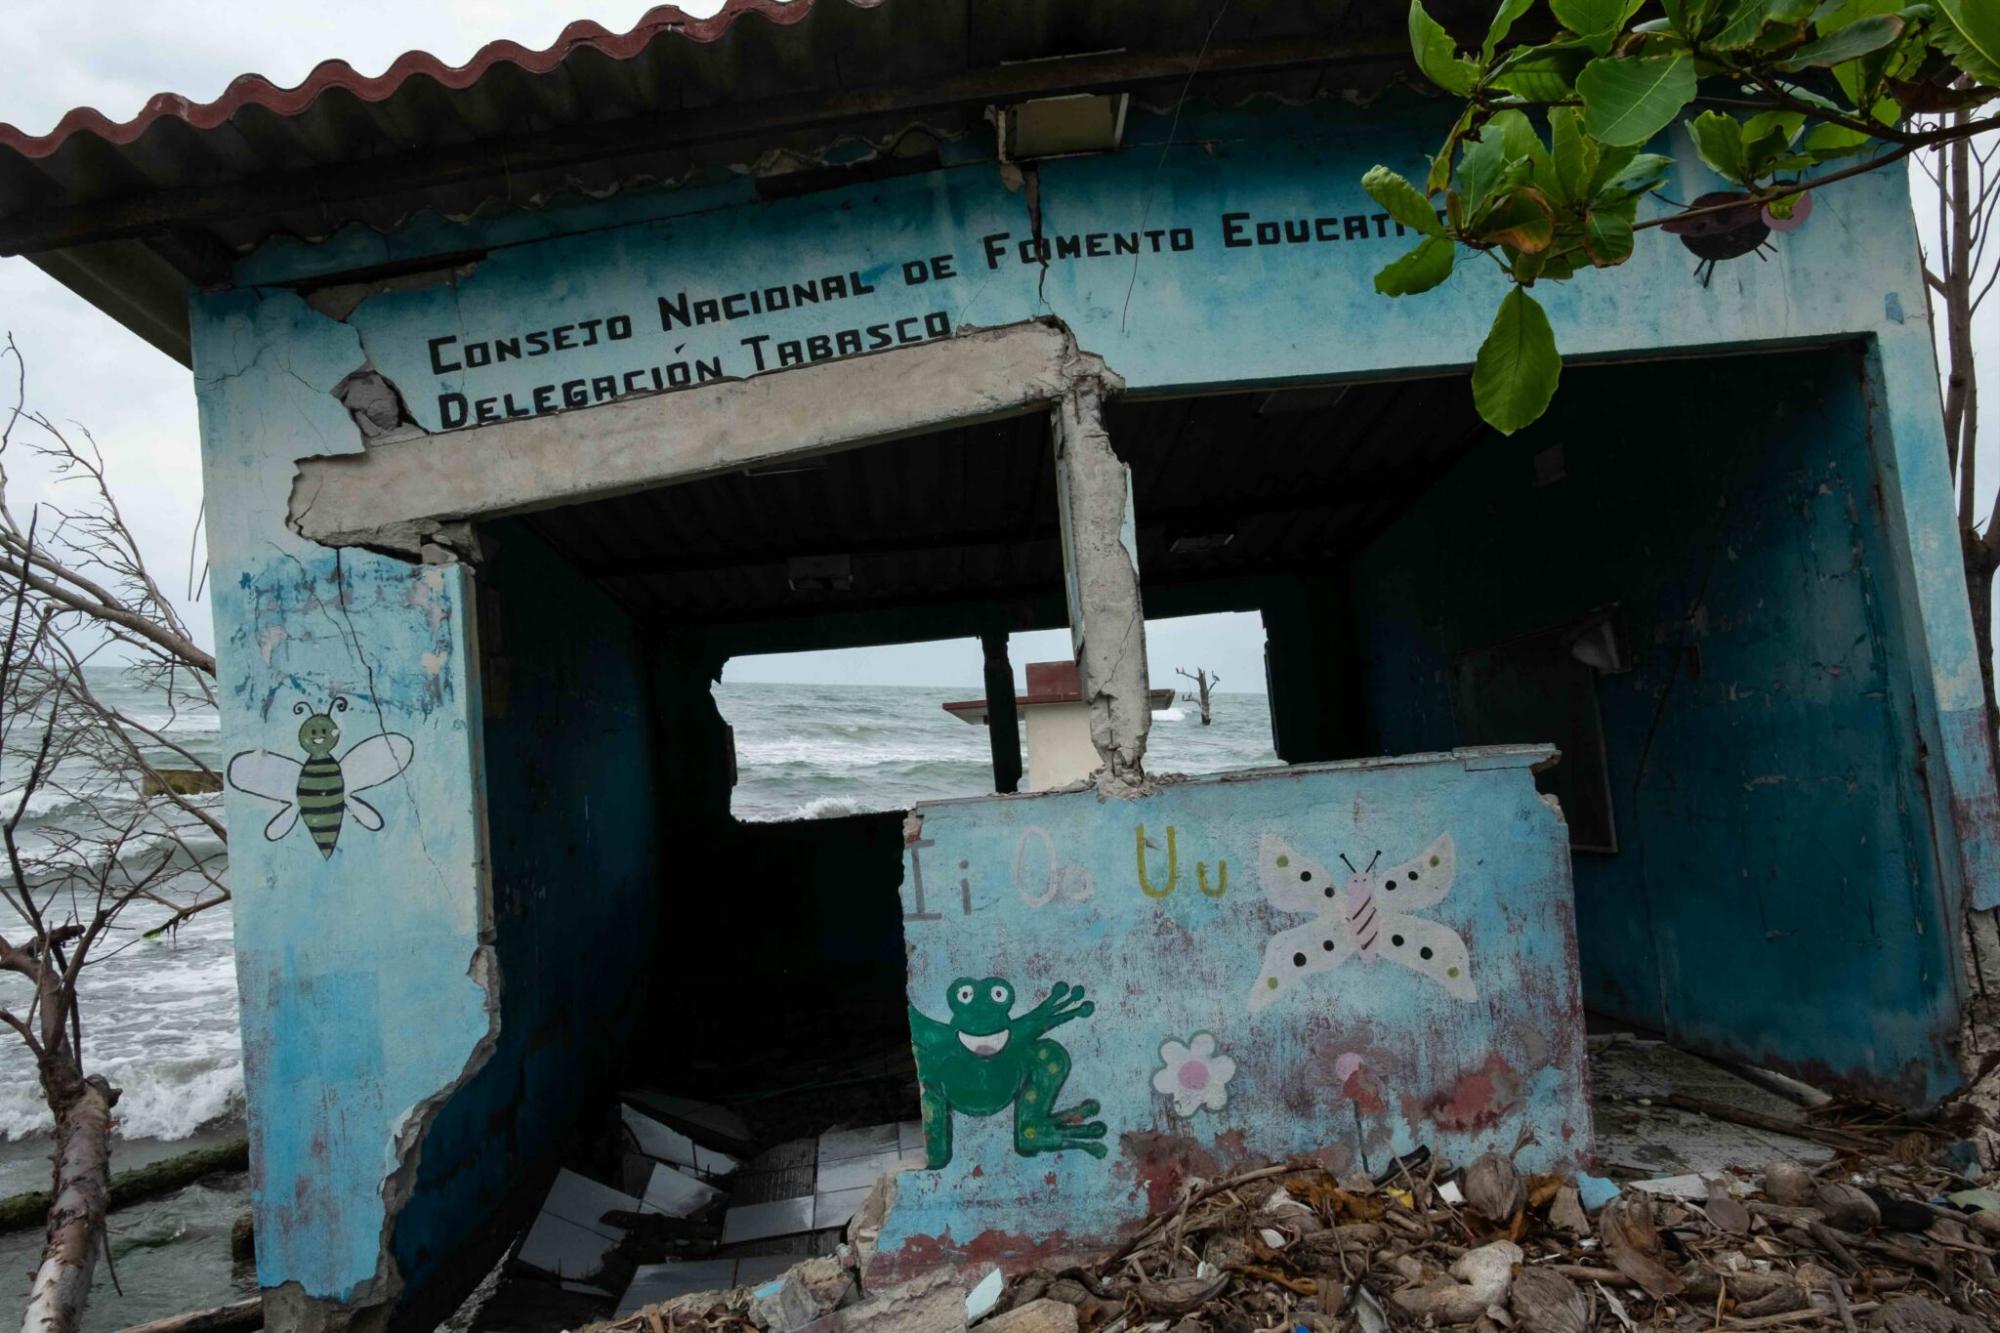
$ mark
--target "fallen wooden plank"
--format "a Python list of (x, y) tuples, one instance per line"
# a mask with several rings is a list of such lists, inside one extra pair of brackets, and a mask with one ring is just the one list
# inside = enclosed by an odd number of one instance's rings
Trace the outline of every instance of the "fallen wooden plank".
[(1862, 1136), (1800, 1120), (1792, 1120), (1675, 1092), (1660, 1100), (1664, 1104), (1693, 1113), (1786, 1135), (1849, 1151), (1872, 1152), (1879, 1148), (1876, 1143)]

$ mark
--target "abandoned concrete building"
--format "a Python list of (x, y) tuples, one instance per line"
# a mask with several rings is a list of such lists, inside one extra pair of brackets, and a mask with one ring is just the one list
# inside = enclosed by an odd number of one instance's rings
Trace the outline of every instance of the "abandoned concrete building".
[[(0, 239), (190, 369), (198, 386), (225, 748), (260, 1271), (274, 1328), (385, 1317), (430, 1328), (519, 1233), (578, 1131), (635, 1077), (704, 1097), (720, 1052), (741, 1064), (803, 1032), (826, 1051), (917, 1043), (925, 1163), (903, 1172), (876, 1259), (893, 1272), (982, 1257), (1011, 1262), (1117, 1235), (1180, 1173), (1293, 1152), (1375, 1163), (1420, 1144), (1459, 1159), (1533, 1135), (1524, 1164), (1588, 1164), (1585, 1009), (1708, 1053), (1915, 1105), (1959, 1087), (1960, 914), (2000, 903), (1981, 694), (1940, 433), (1931, 331), (1906, 192), (1893, 172), (1843, 183), (1769, 253), (1692, 278), (1693, 257), (1665, 237), (1587, 290), (1547, 295), (1570, 364), (1550, 415), (1513, 438), (1480, 424), (1465, 376), (1496, 289), (1471, 270), (1419, 303), (1378, 297), (1371, 275), (1407, 244), (1358, 183), (1377, 161), (1416, 176), (1449, 108), (1415, 90), (1400, 7), (1311, 0), (994, 3), (987, 0), (733, 0), (707, 20), (660, 8), (622, 35), (579, 23), (541, 51), (500, 43), (457, 69), (414, 53), (372, 78), (333, 62), (290, 90), (245, 77), (212, 104), (161, 97), (123, 124), (80, 111), (42, 138), (0, 127)], [(731, 739), (710, 690), (731, 657), (973, 636), (986, 644), (995, 794), (849, 818), (752, 825), (730, 817)], [(1146, 620), (1222, 609), (1262, 615), (1278, 768), (1179, 782), (1148, 771)], [(1102, 769), (1090, 785), (1023, 793), (1008, 636), (1067, 625)], [(1675, 197), (1711, 189), (1690, 152)]]

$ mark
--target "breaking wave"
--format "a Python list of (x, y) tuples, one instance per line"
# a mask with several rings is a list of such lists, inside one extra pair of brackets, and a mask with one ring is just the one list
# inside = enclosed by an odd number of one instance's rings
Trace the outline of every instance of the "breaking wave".
[[(193, 918), (171, 936), (148, 940), (142, 932), (165, 917), (165, 907), (137, 903), (120, 917), (117, 936), (95, 950), (80, 982), (85, 1072), (103, 1075), (122, 1092), (115, 1111), (121, 1138), (180, 1139), (242, 1114), (243, 1090), (231, 922), (227, 904)], [(80, 771), (69, 761), (56, 773), (63, 787), (42, 787), (28, 802), (19, 833), (30, 844), (72, 824), (90, 803), (116, 813), (142, 799), (121, 779)], [(122, 673), (91, 674), (98, 696), (214, 765), (219, 740), (214, 713), (182, 707), (170, 713)], [(45, 1137), (51, 1128), (31, 1056), (17, 1036), (0, 1030), (0, 1141), (17, 1142)], [(22, 1010), (28, 997), (25, 978), (0, 974), (0, 1006)], [(142, 840), (127, 848), (126, 859), (153, 859), (158, 849)], [(205, 836), (190, 841), (197, 853), (221, 852), (220, 843)], [(10, 910), (0, 905), (0, 935), (19, 929)], [(4, 785), (18, 791), (19, 776), (10, 772)], [(155, 762), (185, 763), (162, 753)]]

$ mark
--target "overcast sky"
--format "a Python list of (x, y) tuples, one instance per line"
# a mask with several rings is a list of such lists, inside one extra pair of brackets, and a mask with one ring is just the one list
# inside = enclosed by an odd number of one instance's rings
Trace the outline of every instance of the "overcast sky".
[[(484, 42), (505, 37), (532, 48), (547, 45), (567, 22), (584, 17), (623, 31), (649, 8), (641, 2), (501, 0), (352, 0), (336, 5), (285, 0), (16, 0), (9, 6), (7, 78), (0, 82), (0, 120), (40, 134), (71, 108), (89, 104), (114, 119), (128, 118), (156, 91), (212, 100), (238, 73), (256, 71), (282, 86), (296, 84), (322, 59), (340, 58), (367, 74), (378, 73), (403, 51), (417, 47), (459, 64)], [(11, 331), (29, 361), (31, 405), (56, 419), (82, 421), (107, 453), (122, 503), (163, 583), (179, 588), (200, 501), (196, 412), (189, 373), (20, 259), (0, 259), (0, 332)], [(977, 645), (960, 643), (852, 654), (806, 654), (733, 664), (728, 679), (959, 685), (980, 679)], [(1172, 667), (1201, 663), (1221, 672), (1228, 688), (1263, 689), (1261, 626), (1256, 616), (1198, 617), (1153, 626), (1148, 640), (1156, 683), (1173, 683)], [(1983, 319), (1987, 418), (2000, 420), (2000, 297)], [(1068, 656), (1065, 632), (1023, 637), (1013, 651), (1014, 664)], [(1985, 477), (2000, 480), (1999, 448), (1981, 449)], [(190, 623), (206, 641), (211, 635), (206, 605), (190, 610)], [(685, 0), (684, 10), (712, 14), (721, 0)]]

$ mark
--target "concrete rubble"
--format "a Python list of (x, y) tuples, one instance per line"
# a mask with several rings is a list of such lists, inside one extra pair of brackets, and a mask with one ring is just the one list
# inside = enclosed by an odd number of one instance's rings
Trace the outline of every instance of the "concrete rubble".
[(1336, 1175), (1311, 1157), (1181, 1183), (1178, 1196), (1114, 1250), (1048, 1270), (1010, 1273), (997, 1302), (966, 1301), (988, 1272), (953, 1266), (878, 1292), (865, 1284), (872, 1236), (894, 1195), (891, 1175), (852, 1221), (837, 1257), (810, 1260), (763, 1287), (691, 1293), (596, 1327), (607, 1333), (960, 1333), (970, 1325), (981, 1333), (1329, 1333), (1427, 1327), (1560, 1333), (1658, 1328), (1827, 1330), (1947, 1333), (2000, 1326), (2000, 1194), (1959, 1172), (1964, 1158), (1954, 1133), (1880, 1108), (1832, 1103), (1802, 1117), (1797, 1130), (1834, 1150), (1811, 1168), (1789, 1159), (1700, 1173), (1624, 1181), (1524, 1173), (1500, 1152), (1455, 1165), (1419, 1149), (1374, 1174)]

